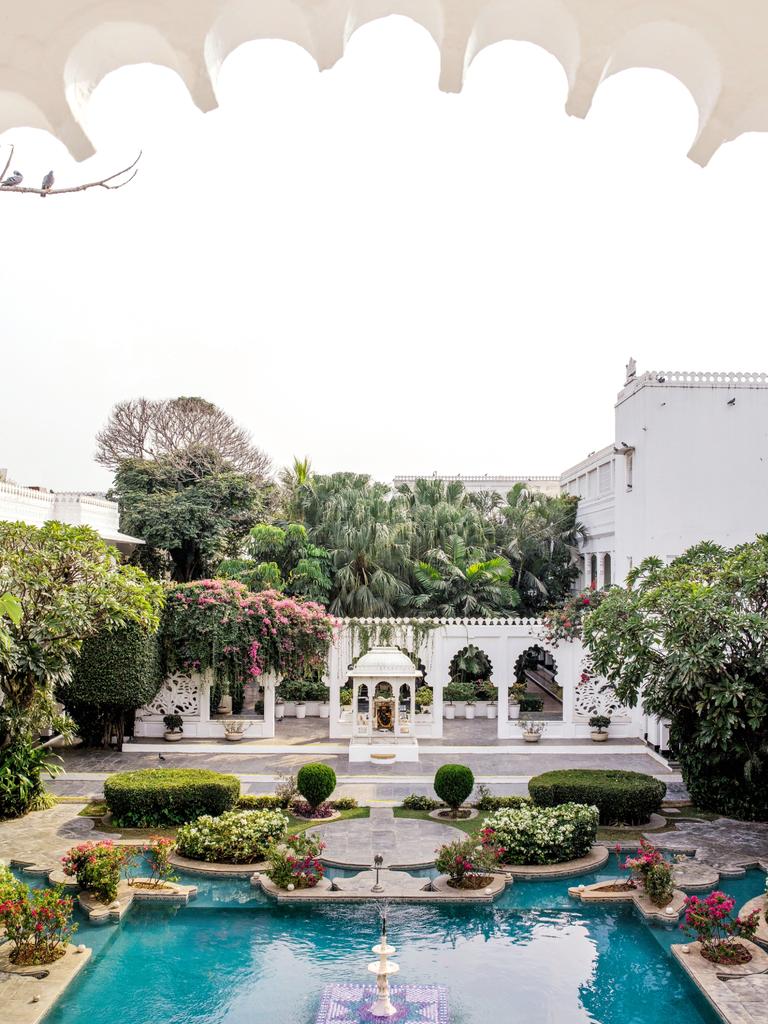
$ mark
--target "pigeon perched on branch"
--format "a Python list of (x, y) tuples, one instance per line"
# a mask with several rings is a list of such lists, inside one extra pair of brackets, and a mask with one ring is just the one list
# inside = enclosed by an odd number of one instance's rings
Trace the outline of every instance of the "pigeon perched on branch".
[(11, 187), (20, 185), (23, 180), (23, 174), (17, 170), (14, 170), (11, 174), (0, 183), (0, 187)]
[(41, 186), (43, 193), (41, 197), (45, 197), (44, 193), (48, 191), (53, 187), (54, 181), (54, 173), (51, 169), (44, 177)]

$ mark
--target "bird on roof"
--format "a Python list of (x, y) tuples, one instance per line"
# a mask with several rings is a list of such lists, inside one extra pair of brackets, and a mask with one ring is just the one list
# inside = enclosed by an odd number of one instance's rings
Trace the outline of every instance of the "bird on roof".
[(45, 197), (45, 193), (49, 191), (53, 187), (54, 181), (54, 173), (51, 169), (44, 177), (41, 185), (42, 193), (41, 197)]
[(729, 400), (728, 399), (727, 405), (732, 406), (734, 406), (736, 402), (736, 398), (734, 395), (734, 397)]
[(11, 187), (18, 186), (23, 181), (23, 177), (22, 173), (15, 169), (11, 174), (0, 183), (0, 187)]

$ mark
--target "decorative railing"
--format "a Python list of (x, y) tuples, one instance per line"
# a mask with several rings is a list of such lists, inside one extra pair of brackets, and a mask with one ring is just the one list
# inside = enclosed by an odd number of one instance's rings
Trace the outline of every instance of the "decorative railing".
[(490, 626), (505, 625), (542, 626), (546, 623), (540, 618), (512, 617), (486, 618), (447, 618), (429, 617), (413, 620), (407, 618), (385, 617), (360, 617), (358, 618), (343, 618), (339, 620), (343, 626), (370, 625), (392, 625), (402, 629), (412, 625), (417, 627), (420, 623), (426, 625)]

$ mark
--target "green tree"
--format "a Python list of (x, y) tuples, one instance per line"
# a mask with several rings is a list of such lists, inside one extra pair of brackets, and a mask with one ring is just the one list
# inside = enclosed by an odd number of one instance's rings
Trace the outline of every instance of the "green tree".
[(292, 596), (327, 604), (332, 584), (330, 573), (330, 553), (311, 543), (304, 525), (292, 523), (283, 528), (259, 522), (250, 532), (244, 543), (243, 558), (224, 560), (219, 567), (219, 574), (229, 578), (238, 579), (254, 590), (273, 589), (283, 591)]
[(620, 699), (631, 707), (640, 700), (646, 712), (670, 719), (672, 739), (691, 798), (700, 806), (726, 815), (765, 820), (768, 816), (768, 536), (759, 536), (756, 541), (730, 550), (707, 542), (692, 548), (666, 566), (657, 558), (648, 558), (628, 574), (626, 588), (611, 587), (597, 608), (584, 617), (583, 635), (595, 668), (613, 684)]
[(236, 554), (244, 537), (264, 511), (265, 495), (263, 487), (254, 479), (237, 472), (214, 451), (196, 448), (170, 457), (163, 456), (153, 461), (131, 459), (120, 464), (115, 477), (114, 490), (120, 505), (121, 529), (144, 539), (151, 550), (142, 557), (151, 557), (155, 551), (167, 552), (172, 578), (180, 583), (208, 576), (226, 554)]
[(134, 623), (156, 630), (163, 598), (161, 585), (152, 582), (139, 568), (121, 564), (119, 552), (105, 545), (92, 529), (50, 522), (39, 528), (22, 523), (0, 522), (0, 596), (12, 594), (18, 603), (17, 615), (6, 628), (10, 641), (0, 648), (0, 689), (4, 698), (0, 710), (0, 812), (21, 813), (42, 794), (40, 773), (44, 765), (41, 753), (34, 746), (34, 734), (55, 716), (52, 696), (57, 685), (66, 683), (85, 639), (102, 629)]
[(513, 568), (504, 557), (486, 558), (481, 554), (466, 547), (460, 538), (454, 538), (450, 551), (436, 549), (428, 553), (427, 560), (420, 562), (414, 571), (420, 590), (413, 599), (413, 606), (423, 613), (440, 617), (492, 617), (511, 614), (519, 603), (519, 595), (512, 584)]

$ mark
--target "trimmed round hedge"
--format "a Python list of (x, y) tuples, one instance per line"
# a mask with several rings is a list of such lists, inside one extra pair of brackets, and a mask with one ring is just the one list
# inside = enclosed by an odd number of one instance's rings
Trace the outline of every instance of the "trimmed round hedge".
[(240, 793), (240, 782), (235, 776), (202, 769), (147, 769), (110, 775), (104, 783), (105, 799), (115, 823), (120, 826), (141, 828), (188, 823), (203, 815), (217, 816), (235, 807)]
[(474, 785), (474, 777), (472, 771), (467, 766), (456, 764), (446, 764), (437, 769), (434, 780), (433, 786), (438, 797), (446, 804), (455, 811), (468, 799), (472, 792)]
[(536, 806), (551, 807), (567, 803), (594, 805), (598, 808), (601, 825), (621, 824), (638, 825), (647, 823), (651, 814), (659, 810), (667, 789), (666, 784), (646, 774), (631, 771), (590, 769), (572, 769), (546, 772), (531, 779), (528, 786), (530, 796)]
[(311, 763), (301, 767), (297, 775), (297, 789), (307, 802), (310, 808), (315, 809), (325, 802), (332, 794), (336, 786), (336, 775), (334, 771), (329, 765), (322, 763)]

